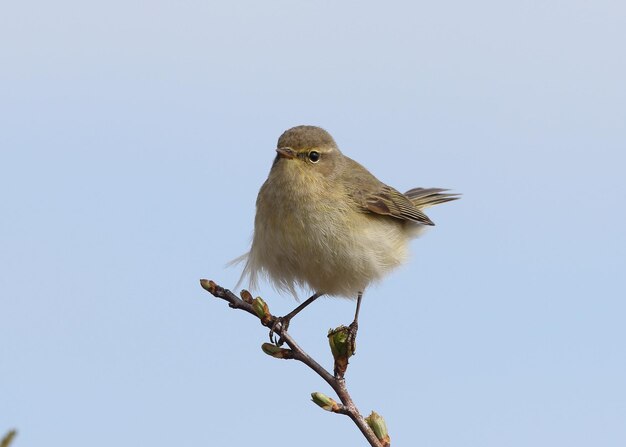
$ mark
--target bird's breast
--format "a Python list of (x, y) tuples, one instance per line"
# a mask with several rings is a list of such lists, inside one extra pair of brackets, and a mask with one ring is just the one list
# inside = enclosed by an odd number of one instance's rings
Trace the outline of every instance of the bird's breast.
[(403, 262), (406, 257), (407, 238), (401, 224), (360, 211), (343, 190), (320, 181), (288, 181), (283, 177), (270, 177), (259, 193), (251, 257), (266, 274), (280, 286), (281, 283), (307, 286), (315, 291), (333, 295), (354, 296), (371, 282), (381, 278), (387, 271)]

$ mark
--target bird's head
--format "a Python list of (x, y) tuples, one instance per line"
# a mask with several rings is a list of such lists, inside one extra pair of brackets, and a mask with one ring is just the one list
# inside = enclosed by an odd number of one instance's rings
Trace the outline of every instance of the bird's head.
[(304, 180), (319, 178), (319, 176), (330, 177), (336, 170), (343, 156), (331, 135), (320, 127), (301, 125), (287, 130), (279, 138), (276, 150), (277, 154), (272, 169), (288, 172)]

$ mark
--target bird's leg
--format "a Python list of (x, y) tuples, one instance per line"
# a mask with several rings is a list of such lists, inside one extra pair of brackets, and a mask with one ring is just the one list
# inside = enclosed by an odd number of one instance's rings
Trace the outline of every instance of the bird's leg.
[(357, 302), (354, 320), (349, 326), (349, 340), (351, 344), (352, 351), (356, 353), (356, 337), (358, 329), (358, 319), (362, 298), (363, 292), (358, 292), (357, 298)]
[(284, 342), (282, 337), (277, 340), (274, 339), (274, 331), (277, 324), (280, 323), (283, 331), (287, 330), (289, 326), (290, 320), (294, 317), (305, 308), (318, 298), (324, 294), (322, 293), (315, 293), (305, 301), (296, 307), (296, 308), (286, 315), (282, 317), (277, 317), (270, 331), (270, 341), (280, 347)]

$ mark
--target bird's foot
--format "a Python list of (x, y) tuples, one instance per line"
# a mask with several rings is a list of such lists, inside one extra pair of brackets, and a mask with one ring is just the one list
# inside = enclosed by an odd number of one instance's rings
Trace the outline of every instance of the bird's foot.
[(354, 354), (356, 351), (356, 338), (358, 330), (358, 323), (355, 319), (349, 326), (349, 331), (348, 340), (350, 344), (351, 350)]
[(282, 335), (275, 341), (274, 332), (276, 331), (276, 327), (279, 323), (281, 327), (281, 333), (287, 331), (291, 320), (295, 316), (310, 304), (318, 298), (324, 294), (322, 293), (315, 293), (305, 301), (298, 306), (288, 314), (283, 317), (276, 317), (271, 327), (270, 332), (270, 341), (277, 346), (281, 346), (284, 342)]
[[(270, 329), (269, 334), (270, 342), (279, 347), (284, 344), (284, 340), (282, 336), (282, 332), (286, 332), (288, 330), (291, 318), (283, 317), (275, 317), (274, 321)], [(278, 337), (276, 337), (276, 330), (278, 325), (280, 325), (280, 333)]]

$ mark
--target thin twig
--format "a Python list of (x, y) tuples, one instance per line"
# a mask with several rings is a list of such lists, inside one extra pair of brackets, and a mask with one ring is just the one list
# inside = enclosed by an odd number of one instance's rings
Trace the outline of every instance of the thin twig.
[(13, 429), (6, 433), (5, 435), (0, 442), (0, 447), (9, 447), (13, 440), (17, 434), (17, 431)]
[[(293, 358), (305, 364), (327, 382), (336, 393), (343, 405), (339, 407), (337, 413), (347, 415), (357, 426), (372, 447), (382, 447), (381, 443), (376, 436), (363, 417), (354, 403), (347, 389), (344, 378), (337, 378), (331, 374), (303, 350), (283, 327), (279, 319), (272, 315), (266, 322), (261, 322), (264, 326), (269, 327), (284, 340), (293, 353)], [(218, 285), (215, 282), (204, 279), (200, 279), (201, 286), (215, 297), (223, 299), (229, 303), (229, 307), (242, 310), (258, 317), (252, 305), (240, 298), (236, 296), (233, 292)]]

